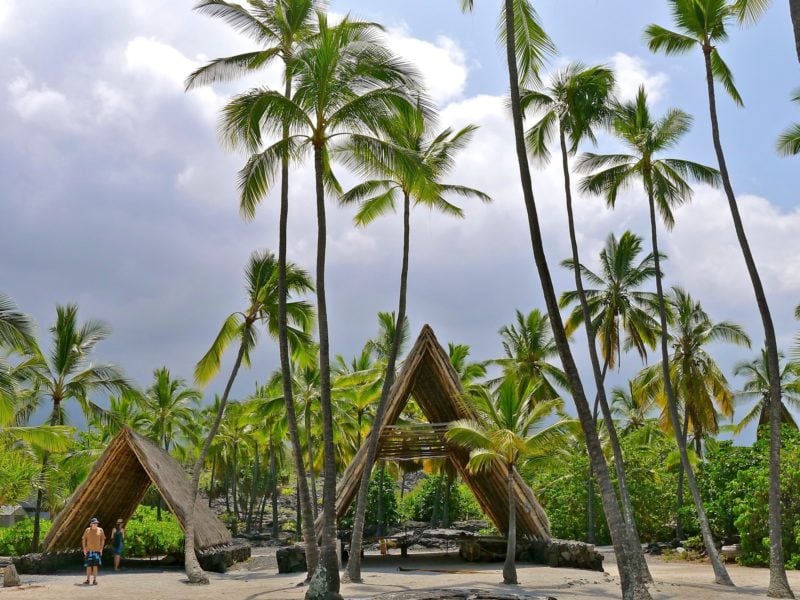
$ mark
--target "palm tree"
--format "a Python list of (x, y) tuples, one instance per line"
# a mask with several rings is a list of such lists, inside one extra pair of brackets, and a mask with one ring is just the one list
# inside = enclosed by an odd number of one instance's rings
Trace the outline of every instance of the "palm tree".
[[(252, 253), (245, 273), (248, 306), (246, 310), (229, 315), (208, 352), (200, 359), (195, 368), (195, 381), (200, 385), (205, 385), (219, 373), (223, 353), (233, 341), (239, 340), (239, 348), (214, 418), (193, 468), (192, 489), (194, 500), (190, 505), (193, 509), (187, 512), (184, 530), (185, 534), (184, 552), (186, 573), (191, 583), (204, 583), (207, 578), (195, 556), (194, 545), (194, 504), (197, 496), (200, 476), (205, 460), (223, 417), (230, 392), (241, 365), (250, 366), (250, 354), (256, 346), (258, 335), (256, 324), (265, 321), (268, 332), (274, 336), (279, 327), (280, 311), (277, 306), (280, 301), (280, 284), (274, 255), (267, 251)], [(313, 311), (307, 302), (299, 300), (286, 303), (285, 309), (291, 324), (286, 328), (287, 338), (291, 340), (296, 350), (309, 343), (308, 335), (313, 319)], [(291, 262), (287, 267), (286, 281), (290, 294), (300, 294), (312, 291), (313, 287), (307, 273)], [(308, 542), (306, 550), (308, 565), (311, 570), (318, 560), (312, 527), (311, 531), (304, 531), (304, 536)], [(302, 454), (298, 454), (302, 465)]]
[(448, 355), (451, 365), (457, 374), (462, 388), (466, 395), (471, 396), (482, 394), (483, 383), (487, 374), (487, 362), (469, 362), (470, 346), (465, 344), (456, 344), (450, 341), (448, 344)]
[[(788, 156), (800, 154), (800, 123), (795, 123), (784, 131), (780, 136), (777, 143), (777, 149), (780, 155)], [(792, 100), (800, 105), (800, 88), (793, 93)], [(798, 4), (800, 4), (800, 0), (798, 0)], [(798, 16), (800, 18), (800, 13)]]
[(590, 172), (602, 169), (586, 177), (580, 184), (583, 191), (605, 196), (608, 204), (613, 207), (620, 192), (631, 185), (638, 179), (642, 181), (649, 205), (651, 236), (661, 331), (662, 373), (669, 416), (677, 441), (683, 466), (696, 507), (704, 542), (713, 566), (716, 582), (725, 585), (733, 585), (723, 563), (719, 559), (683, 438), (680, 434), (680, 421), (677, 402), (670, 376), (666, 301), (663, 292), (657, 234), (656, 205), (668, 229), (674, 224), (673, 208), (689, 200), (692, 192), (687, 179), (713, 184), (718, 181), (718, 172), (712, 168), (685, 160), (659, 157), (660, 153), (675, 145), (691, 126), (691, 117), (683, 111), (671, 108), (663, 118), (654, 120), (650, 113), (645, 90), (641, 86), (634, 101), (618, 105), (613, 122), (613, 131), (629, 148), (634, 154), (600, 155), (588, 153), (581, 157), (579, 168)]
[[(317, 0), (250, 0), (250, 9), (222, 0), (203, 0), (196, 9), (213, 17), (221, 18), (238, 30), (255, 39), (263, 47), (252, 52), (216, 60), (196, 71), (187, 80), (187, 88), (219, 81), (226, 81), (252, 70), (265, 67), (278, 58), (284, 63), (284, 97), (290, 98), (293, 90), (291, 63), (299, 51), (314, 32), (314, 15), (319, 6)], [(284, 400), (298, 481), (300, 510), (305, 513), (306, 528), (303, 533), (306, 544), (308, 576), (313, 575), (318, 561), (315, 535), (312, 526), (310, 497), (304, 469), (296, 414), (292, 397), (287, 300), (289, 289), (287, 265), (287, 238), (289, 183), (289, 155), (285, 153), (280, 157), (280, 186), (278, 308), (278, 335)], [(266, 193), (264, 189), (264, 194), (243, 196), (240, 208), (245, 218), (252, 218), (257, 204)], [(288, 121), (281, 126), (281, 140), (288, 140), (290, 131)]]
[[(548, 145), (557, 127), (561, 155), (569, 233), (573, 265), (580, 264), (575, 228), (569, 165), (569, 157), (575, 154), (583, 140), (596, 141), (593, 127), (607, 122), (611, 116), (610, 99), (614, 84), (613, 72), (602, 66), (588, 68), (578, 63), (572, 63), (555, 76), (549, 88), (544, 91), (533, 90), (523, 93), (523, 105), (528, 105), (544, 113), (540, 120), (532, 126), (528, 133), (528, 145), (532, 154), (543, 161), (550, 160)], [(598, 403), (602, 410), (615, 460), (622, 510), (631, 539), (639, 541), (639, 537), (628, 490), (621, 450), (604, 387), (605, 367), (601, 367), (595, 343), (596, 336), (579, 268), (573, 269), (579, 306), (583, 317), (597, 394), (593, 415), (596, 420)], [(639, 563), (639, 568), (648, 581), (652, 580), (643, 554), (631, 542), (632, 559)], [(590, 542), (595, 527), (590, 519)], [(593, 502), (594, 493), (590, 488), (589, 503)], [(593, 488), (593, 478), (590, 472), (588, 482)]]
[[(28, 353), (35, 345), (35, 337), (34, 324), (28, 316), (20, 311), (11, 298), (0, 292), (0, 348), (21, 353)], [(4, 357), (0, 357), (0, 396), (4, 395), (10, 397), (14, 395), (14, 383), (11, 374), (11, 370)]]
[(618, 387), (613, 388), (611, 393), (613, 417), (621, 422), (623, 436), (627, 435), (634, 431), (644, 428), (652, 421), (652, 412), (656, 405), (655, 398), (645, 393), (641, 386), (634, 380), (629, 380), (627, 389)]
[(462, 419), (451, 424), (446, 435), (448, 440), (471, 450), (467, 468), (474, 473), (492, 467), (498, 461), (503, 463), (508, 473), (507, 482), (508, 504), (507, 548), (503, 572), (503, 584), (518, 584), (515, 564), (516, 542), (516, 512), (514, 487), (514, 477), (521, 462), (538, 457), (545, 457), (563, 443), (568, 422), (563, 418), (549, 425), (545, 425), (552, 415), (561, 411), (564, 403), (559, 399), (538, 400), (535, 394), (535, 382), (531, 381), (521, 385), (512, 378), (506, 378), (494, 393), (487, 393), (476, 405), (480, 415), (480, 420)]
[[(123, 392), (131, 387), (119, 368), (109, 363), (94, 363), (89, 360), (92, 352), (99, 343), (108, 337), (110, 331), (104, 322), (94, 320), (78, 323), (78, 305), (70, 304), (56, 306), (56, 322), (50, 329), (53, 342), (50, 354), (45, 356), (37, 342), (31, 350), (33, 357), (26, 371), (36, 395), (31, 401), (34, 406), (47, 399), (50, 406), (49, 425), (66, 425), (64, 404), (72, 399), (77, 402), (86, 418), (92, 415), (105, 415), (104, 409), (90, 399), (90, 395), (100, 390)], [(40, 515), (43, 501), (44, 489), (37, 490), (37, 498), (32, 547), (38, 549), (40, 533)], [(46, 471), (50, 453), (45, 451), (42, 455), (42, 474)]]
[[(604, 248), (600, 251), (600, 274), (595, 273), (584, 265), (580, 265), (581, 276), (594, 288), (584, 289), (593, 326), (596, 332), (603, 360), (603, 370), (619, 368), (622, 350), (634, 349), (642, 361), (646, 361), (648, 349), (654, 349), (658, 336), (658, 324), (653, 316), (658, 310), (657, 294), (640, 289), (655, 275), (653, 254), (651, 253), (637, 263), (637, 259), (642, 250), (642, 238), (630, 231), (625, 231), (618, 240), (613, 233), (607, 237)], [(583, 311), (579, 305), (570, 313), (566, 323), (567, 330), (574, 330), (584, 322)], [(560, 307), (566, 308), (578, 300), (578, 291), (565, 291), (560, 298)], [(564, 261), (566, 267), (574, 270), (574, 261)]]
[[(735, 432), (739, 435), (751, 422), (758, 421), (757, 437), (761, 437), (765, 432), (764, 426), (769, 425), (769, 380), (768, 359), (766, 350), (762, 348), (759, 357), (751, 361), (738, 362), (734, 367), (734, 376), (746, 378), (742, 390), (736, 393), (737, 399), (744, 401), (756, 400), (752, 407), (736, 426)], [(798, 430), (798, 426), (788, 407), (800, 410), (800, 368), (796, 362), (784, 362), (784, 354), (779, 352), (779, 357), (783, 364), (780, 370), (782, 397), (782, 423)]]
[[(376, 28), (346, 17), (336, 25), (330, 25), (326, 14), (317, 12), (317, 32), (299, 53), (291, 67), (297, 84), (291, 98), (263, 88), (235, 97), (224, 109), (223, 136), (232, 146), (244, 148), (253, 153), (240, 175), (242, 206), (251, 211), (268, 190), (278, 166), (286, 155), (299, 158), (311, 151), (314, 159), (318, 237), (317, 242), (316, 278), (321, 388), (320, 399), (323, 417), (324, 469), (325, 491), (323, 495), (322, 559), (328, 589), (332, 593), (339, 593), (338, 563), (335, 551), (335, 494), (336, 480), (331, 403), (329, 340), (325, 281), (326, 233), (325, 189), (339, 189), (331, 167), (332, 145), (360, 136), (368, 137), (386, 122), (392, 106), (408, 101), (407, 94), (416, 90), (416, 83), (408, 67), (393, 57), (379, 40)], [(288, 129), (289, 135), (262, 150), (263, 134), (283, 134)]]
[[(539, 22), (538, 16), (529, 0), (504, 0), (499, 31), (505, 44), (515, 145), (534, 258), (559, 354), (578, 413), (595, 473), (598, 479), (604, 508), (620, 570), (622, 591), (625, 599), (649, 599), (650, 595), (646, 588), (643, 574), (637, 564), (632, 564), (629, 558), (634, 549), (628, 539), (624, 522), (608, 472), (608, 466), (604, 457), (590, 408), (559, 312), (557, 299), (544, 249), (526, 150), (520, 86), (537, 80), (539, 71), (546, 57), (554, 52), (554, 46)], [(475, 0), (461, 0), (462, 10), (471, 10)]]
[[(443, 180), (452, 169), (456, 153), (468, 144), (475, 127), (469, 126), (455, 132), (449, 128), (437, 133), (423, 110), (412, 105), (399, 105), (385, 127), (386, 143), (375, 143), (362, 137), (354, 138), (346, 150), (351, 165), (372, 178), (356, 186), (342, 196), (341, 203), (360, 205), (354, 220), (357, 226), (365, 226), (390, 210), (396, 213), (396, 204), (403, 199), (403, 242), (397, 318), (398, 324), (405, 324), (410, 246), (410, 228), (411, 208), (420, 206), (458, 217), (463, 216), (463, 211), (445, 198), (447, 194), (478, 198), (486, 203), (491, 200), (487, 195), (475, 189), (458, 185), (447, 184)], [(368, 491), (372, 468), (377, 454), (379, 436), (368, 437), (366, 458), (357, 496), (347, 573), (349, 581), (361, 581), (361, 549)], [(403, 336), (395, 334), (387, 358), (385, 375), (374, 423), (381, 428), (395, 374), (396, 365)]]
[(732, 73), (719, 54), (718, 46), (728, 38), (726, 27), (734, 18), (741, 18), (743, 10), (749, 9), (751, 15), (758, 13), (766, 3), (762, 0), (740, 0), (730, 5), (727, 0), (668, 0), (679, 32), (672, 31), (655, 24), (648, 26), (645, 34), (652, 52), (662, 51), (668, 54), (685, 54), (696, 48), (701, 49), (704, 60), (713, 143), (736, 234), (753, 288), (764, 331), (771, 385), (770, 481), (769, 502), (770, 556), (770, 582), (768, 593), (771, 597), (794, 598), (785, 574), (781, 529), (780, 479), (780, 424), (781, 420), (778, 347), (773, 322), (762, 282), (746, 234), (730, 178), (721, 142), (716, 103), (715, 80), (719, 81), (738, 106), (744, 103), (735, 86)]

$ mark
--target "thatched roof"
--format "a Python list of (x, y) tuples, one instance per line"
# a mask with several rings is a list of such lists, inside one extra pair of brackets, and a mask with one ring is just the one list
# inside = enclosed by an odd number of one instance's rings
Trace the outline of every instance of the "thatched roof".
[[(438, 342), (430, 326), (425, 325), (407, 358), (391, 390), (385, 421), (380, 432), (379, 457), (382, 453), (381, 444), (391, 444), (391, 450), (386, 453), (386, 458), (397, 458), (398, 449), (406, 443), (392, 428), (412, 395), (433, 427), (426, 435), (430, 437), (426, 451), (432, 456), (441, 454), (441, 439), (434, 436), (443, 425), (462, 418), (476, 418), (476, 412), (464, 399), (458, 376), (452, 367), (447, 354)], [(482, 473), (472, 474), (466, 468), (470, 453), (463, 448), (444, 441), (447, 456), (474, 494), (482, 509), (500, 531), (506, 532), (508, 520), (508, 501), (506, 491), (508, 471), (500, 461)], [(550, 540), (549, 520), (529, 487), (517, 474), (515, 480), (517, 526), (519, 534), (541, 540)], [(337, 491), (336, 507), (337, 517), (343, 516), (356, 496), (366, 457), (367, 446), (365, 442), (344, 474)], [(418, 443), (409, 448), (409, 453), (424, 456), (426, 449), (417, 447)], [(370, 435), (376, 434), (374, 428)]]
[[(44, 542), (45, 551), (53, 551), (80, 548), (82, 535), (91, 518), (97, 516), (109, 539), (116, 520), (121, 518), (126, 522), (132, 516), (151, 483), (155, 486), (166, 504), (183, 527), (191, 495), (190, 479), (180, 464), (165, 451), (126, 426), (110, 443), (85, 480), (72, 495), (56, 518)], [(231, 542), (230, 532), (198, 497), (195, 508), (195, 545), (200, 549)]]

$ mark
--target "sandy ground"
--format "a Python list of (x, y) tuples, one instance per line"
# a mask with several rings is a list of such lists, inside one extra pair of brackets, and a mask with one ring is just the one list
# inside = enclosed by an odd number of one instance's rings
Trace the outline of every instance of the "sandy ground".
[[(79, 571), (49, 576), (23, 576), (23, 587), (0, 589), (0, 600), (85, 600), (90, 598), (108, 600), (201, 600), (221, 598), (225, 600), (289, 600), (302, 598), (305, 592), (300, 575), (278, 575), (274, 564), (274, 550), (256, 549), (250, 562), (224, 575), (211, 574), (211, 585), (189, 587), (179, 569), (130, 569), (119, 572), (102, 571), (97, 586), (82, 586), (84, 577)], [(342, 593), (345, 598), (355, 600), (371, 598), (384, 593), (431, 588), (489, 589), (568, 600), (591, 598), (612, 599), (621, 597), (616, 567), (611, 556), (606, 559), (606, 574), (568, 569), (553, 569), (542, 566), (518, 565), (520, 586), (512, 588), (501, 585), (501, 564), (466, 563), (451, 555), (418, 555), (407, 558), (367, 556), (364, 563), (364, 584), (343, 584)], [(710, 600), (765, 596), (769, 571), (730, 565), (729, 571), (738, 588), (727, 589), (714, 584), (710, 565), (681, 562), (667, 562), (654, 558), (648, 561), (656, 583), (650, 589), (655, 600)], [(789, 575), (791, 586), (800, 593), (800, 571), (791, 571)], [(458, 571), (454, 573), (440, 573), (432, 570)], [(419, 570), (399, 571), (400, 567)]]

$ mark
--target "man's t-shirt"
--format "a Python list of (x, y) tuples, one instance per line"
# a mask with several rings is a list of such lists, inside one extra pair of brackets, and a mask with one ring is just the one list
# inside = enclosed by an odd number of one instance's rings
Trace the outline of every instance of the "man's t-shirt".
[(84, 550), (88, 552), (102, 552), (105, 545), (105, 534), (102, 528), (98, 527), (94, 530), (90, 527), (84, 531), (82, 541)]

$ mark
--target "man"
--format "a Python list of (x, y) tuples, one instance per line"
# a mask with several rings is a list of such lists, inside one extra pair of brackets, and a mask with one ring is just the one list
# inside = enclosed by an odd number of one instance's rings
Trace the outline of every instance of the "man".
[(104, 531), (99, 526), (99, 520), (94, 516), (90, 521), (90, 525), (84, 532), (82, 538), (82, 548), (85, 559), (86, 575), (85, 585), (90, 584), (90, 577), (93, 577), (92, 585), (97, 585), (97, 575), (106, 538)]

